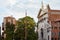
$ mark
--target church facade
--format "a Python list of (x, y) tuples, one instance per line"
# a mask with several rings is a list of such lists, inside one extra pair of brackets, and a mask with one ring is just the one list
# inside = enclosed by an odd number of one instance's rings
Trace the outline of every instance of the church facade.
[(51, 40), (51, 26), (48, 22), (48, 15), (49, 5), (45, 6), (47, 7), (45, 9), (42, 2), (42, 7), (39, 12), (38, 17), (38, 40)]

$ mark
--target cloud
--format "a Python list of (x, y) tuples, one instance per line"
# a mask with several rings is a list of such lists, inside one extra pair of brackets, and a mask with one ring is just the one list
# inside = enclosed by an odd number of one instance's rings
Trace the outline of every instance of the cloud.
[[(0, 16), (1, 16), (0, 19), (2, 17), (3, 18), (5, 16), (12, 15), (17, 19), (25, 16), (25, 11), (27, 8), (28, 15), (32, 17), (36, 20), (37, 20), (37, 15), (41, 6), (41, 1), (43, 0), (0, 0)], [(51, 8), (56, 8), (60, 8), (59, 4), (60, 4), (60, 1), (59, 0), (55, 1), (57, 0), (44, 0), (44, 4), (47, 3), (45, 4), (50, 4)], [(2, 13), (3, 14), (1, 14), (1, 13)], [(58, 7), (58, 6), (59, 6), (59, 7)]]
[[(35, 3), (36, 4), (29, 2), (27, 2), (27, 4), (21, 1), (20, 2), (16, 2), (15, 4), (10, 7), (9, 6), (7, 7), (11, 9), (8, 9), (13, 12), (24, 12), (24, 11), (27, 7), (28, 11), (30, 9), (38, 9), (40, 8), (40, 5)], [(25, 2), (26, 2), (26, 1), (25, 0)], [(28, 10), (28, 8), (29, 8), (29, 9)], [(32, 10), (30, 10), (30, 11), (31, 11)], [(34, 11), (35, 11), (36, 10), (34, 10)]]
[[(28, 15), (32, 17), (36, 18), (34, 15), (36, 15), (36, 10), (38, 7), (39, 9), (38, 5), (39, 7), (38, 2), (39, 1), (31, 0), (1, 0), (3, 1), (0, 0), (0, 8), (3, 7), (2, 11), (0, 10), (2, 12), (1, 16), (3, 19), (4, 16), (8, 16), (12, 15), (17, 19), (25, 16), (25, 11), (26, 7), (28, 11), (29, 9), (28, 13), (30, 13)], [(32, 14), (33, 13), (33, 16)], [(34, 14), (34, 13), (35, 13), (35, 14)]]
[(25, 7), (30, 8), (39, 8), (39, 5), (31, 4), (27, 4), (27, 6)]
[(8, 12), (12, 14), (10, 15), (14, 15), (12, 16), (15, 17), (17, 19), (25, 16), (25, 13), (23, 12)]
[(55, 3), (58, 3), (60, 1), (58, 0), (51, 0)]
[(0, 0), (0, 7), (4, 7), (8, 5), (10, 3), (6, 0)]
[(35, 3), (39, 3), (41, 1), (39, 0), (28, 0), (31, 2)]
[(6, 0), (10, 3), (8, 4), (14, 5), (16, 2), (16, 0)]

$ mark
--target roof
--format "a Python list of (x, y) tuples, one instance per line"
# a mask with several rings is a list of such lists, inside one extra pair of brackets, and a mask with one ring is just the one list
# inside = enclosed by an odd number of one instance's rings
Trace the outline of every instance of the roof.
[(47, 10), (50, 12), (60, 12), (60, 10)]
[(40, 9), (37, 17), (39, 17), (39, 16), (41, 13), (42, 9)]
[[(45, 11), (46, 10), (43, 8), (39, 10), (38, 16), (37, 17), (39, 18), (45, 15), (46, 13), (40, 16), (41, 12), (41, 11)], [(48, 3), (47, 8), (49, 11), (50, 9), (50, 7)], [(45, 10), (41, 10), (43, 9), (44, 9)]]
[[(39, 13), (37, 17), (39, 18), (42, 17), (47, 14), (45, 10), (40, 9)], [(43, 13), (40, 12), (44, 11), (43, 12)]]
[(11, 18), (15, 19), (15, 18), (11, 16), (8, 16), (3, 18)]

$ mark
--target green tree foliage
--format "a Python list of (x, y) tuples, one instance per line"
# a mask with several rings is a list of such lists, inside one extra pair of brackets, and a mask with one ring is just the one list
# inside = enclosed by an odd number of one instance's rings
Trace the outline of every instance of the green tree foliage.
[(36, 24), (33, 18), (32, 18), (28, 16), (27, 16), (23, 18), (20, 18), (17, 23), (17, 27), (18, 26), (16, 31), (15, 34), (15, 40), (26, 40), (24, 39), (25, 37), (25, 26), (27, 30), (27, 32), (26, 30), (27, 34), (27, 40), (37, 40), (37, 33), (35, 32), (35, 28)]
[(6, 24), (6, 31), (5, 29), (6, 39), (4, 40), (13, 40), (14, 36), (15, 25), (12, 23), (10, 24), (8, 21)]

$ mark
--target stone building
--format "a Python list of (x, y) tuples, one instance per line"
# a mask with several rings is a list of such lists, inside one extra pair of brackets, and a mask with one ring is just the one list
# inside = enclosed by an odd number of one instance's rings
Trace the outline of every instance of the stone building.
[(16, 26), (16, 19), (14, 17), (10, 16), (6, 17), (4, 17), (2, 25), (3, 34), (2, 32), (2, 38), (6, 38), (6, 34), (4, 32), (6, 29), (6, 24), (7, 22), (12, 23)]
[(48, 4), (45, 9), (45, 7), (44, 6), (42, 1), (42, 6), (38, 14), (38, 40), (51, 40), (51, 26), (48, 22), (48, 10), (50, 9)]

